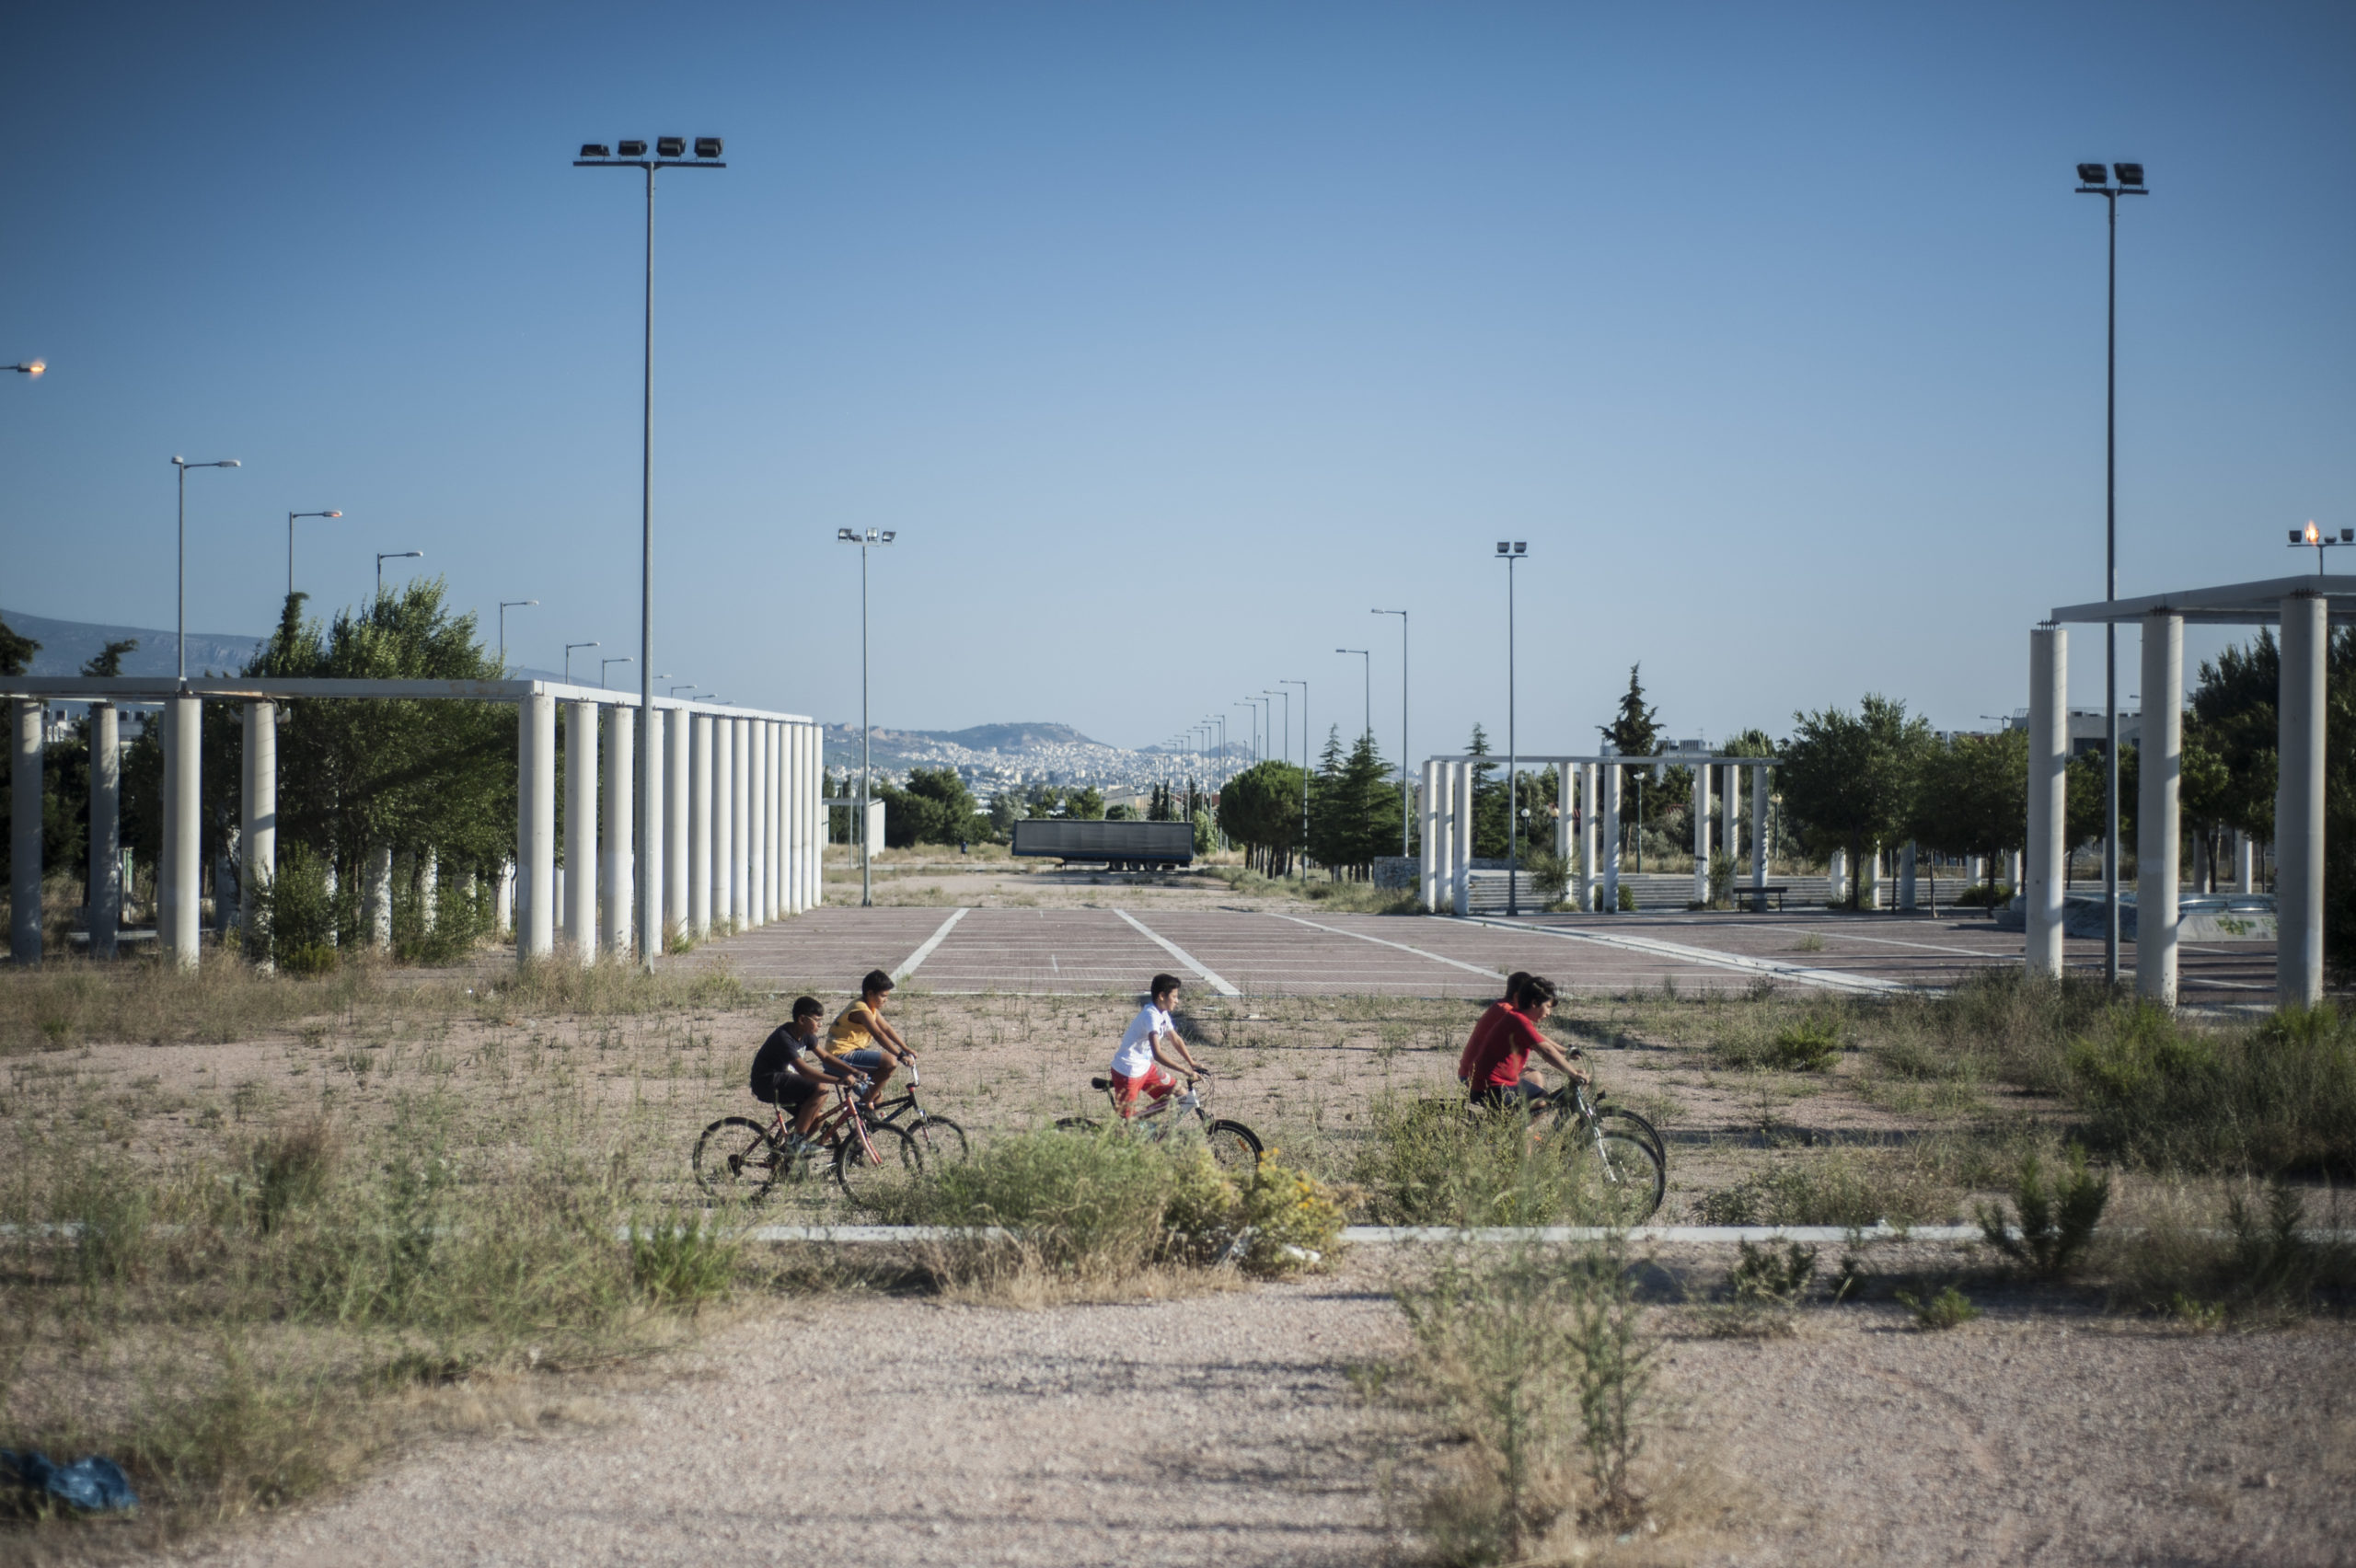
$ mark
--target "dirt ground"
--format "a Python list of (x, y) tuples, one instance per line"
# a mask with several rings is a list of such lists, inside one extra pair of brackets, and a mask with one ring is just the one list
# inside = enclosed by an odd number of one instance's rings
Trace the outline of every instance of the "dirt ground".
[[(750, 1313), (586, 1423), (546, 1423), (433, 1445), (338, 1497), (168, 1559), (203, 1564), (707, 1562), (714, 1557), (871, 1564), (1358, 1563), (1413, 1560), (1399, 1527), (1418, 1458), (1355, 1390), (1349, 1369), (1393, 1355), (1404, 1332), (1386, 1285), (1411, 1259), (1366, 1249), (1331, 1277), (1174, 1300), (1017, 1310), (860, 1296), (797, 1301)], [(1669, 1420), (1655, 1444), (1654, 1484), (1707, 1477), (1660, 1538), (1591, 1543), (1600, 1559), (1705, 1563), (2349, 1563), (2356, 1541), (2356, 1338), (2344, 1324), (2214, 1338), (1999, 1305), (1983, 1320), (1941, 1335), (1912, 1332), (1891, 1308), (1813, 1309), (1788, 1339), (1710, 1339), (1686, 1308), (1659, 1309)]]

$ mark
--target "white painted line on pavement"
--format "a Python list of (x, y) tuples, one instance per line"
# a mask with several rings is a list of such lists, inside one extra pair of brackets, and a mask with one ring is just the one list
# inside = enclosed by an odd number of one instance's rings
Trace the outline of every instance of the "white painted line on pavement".
[(904, 980), (932, 954), (950, 932), (970, 910), (962, 906), (954, 910), (934, 932), (910, 954), (908, 958), (890, 974), (895, 982)]
[(1505, 975), (1479, 965), (1452, 959), (1413, 946), (1290, 916), (1265, 912), (1277, 918), (1390, 948), (1463, 970), (1502, 983)]
[(1184, 950), (1150, 929), (1126, 911), (1114, 909), (1116, 915), (1141, 934), (1161, 947), (1180, 963), (1195, 974), (1222, 996), (1238, 997), (1241, 993), (1239, 989), (1206, 967)]
[(1790, 964), (1646, 938), (1541, 926), (1499, 918), (1449, 916), (1432, 917), (1586, 942), (1648, 955), (1742, 972), (1759, 974), (1824, 988), (1872, 994), (1933, 993), (1935, 989), (1826, 969)]

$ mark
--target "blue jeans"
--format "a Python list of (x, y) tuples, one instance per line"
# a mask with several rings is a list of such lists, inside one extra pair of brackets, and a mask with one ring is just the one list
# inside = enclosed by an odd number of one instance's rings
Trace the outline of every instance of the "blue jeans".
[(849, 1065), (862, 1071), (874, 1073), (895, 1065), (895, 1059), (877, 1048), (864, 1048), (849, 1054), (840, 1059)]

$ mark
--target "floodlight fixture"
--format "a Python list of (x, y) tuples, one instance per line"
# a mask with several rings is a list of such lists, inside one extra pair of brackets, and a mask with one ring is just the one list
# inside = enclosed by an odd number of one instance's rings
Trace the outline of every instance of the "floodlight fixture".
[(595, 143), (586, 143), (581, 145), (579, 156), (583, 159), (604, 159), (612, 157), (611, 150), (606, 144)]
[(858, 536), (850, 529), (847, 527), (838, 528), (837, 537), (839, 542), (856, 542)]
[(702, 136), (695, 139), (694, 147), (695, 156), (699, 159), (713, 160), (722, 156), (723, 143), (722, 138), (715, 136)]
[(17, 363), (7, 368), (27, 375), (31, 378), (37, 379), (45, 373), (47, 367), (44, 361), (35, 360)]
[(2102, 163), (2082, 162), (2076, 166), (2078, 178), (2084, 185), (2098, 186), (2107, 183), (2107, 168)]
[(2113, 166), (2118, 181), (2122, 187), (2140, 188), (2145, 184), (2144, 167), (2139, 162), (2120, 162)]
[(2330, 548), (2356, 544), (2356, 528), (2342, 527), (2336, 537), (2330, 530), (2322, 529), (2312, 519), (2303, 529), (2291, 530), (2290, 548), (2314, 548), (2316, 552), (2318, 575), (2325, 571), (2325, 551)]
[(647, 144), (642, 140), (622, 140), (618, 144), (618, 156), (628, 159), (643, 158), (647, 151)]
[(1501, 540), (1496, 542), (1496, 549), (1497, 555), (1502, 557), (1510, 554), (1509, 542)]
[(658, 156), (665, 158), (676, 158), (685, 156), (686, 143), (684, 138), (674, 136), (657, 138), (656, 148)]

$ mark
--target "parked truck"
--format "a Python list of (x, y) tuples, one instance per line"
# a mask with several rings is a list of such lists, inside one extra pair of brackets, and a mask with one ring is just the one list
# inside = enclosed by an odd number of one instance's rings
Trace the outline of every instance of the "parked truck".
[(1013, 824), (1012, 856), (1056, 858), (1067, 862), (1104, 865), (1116, 871), (1190, 865), (1194, 855), (1194, 830), (1189, 823), (1122, 820), (1028, 819)]

